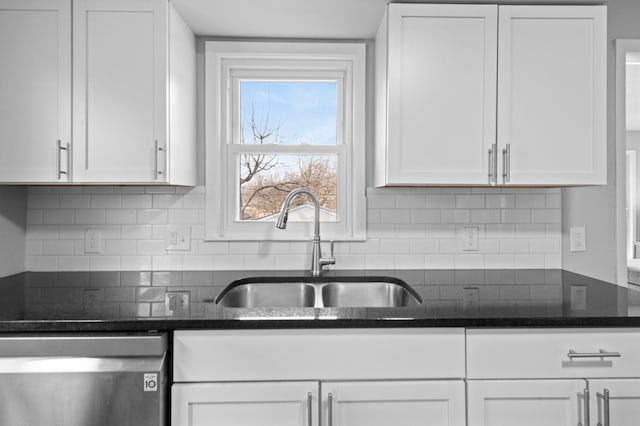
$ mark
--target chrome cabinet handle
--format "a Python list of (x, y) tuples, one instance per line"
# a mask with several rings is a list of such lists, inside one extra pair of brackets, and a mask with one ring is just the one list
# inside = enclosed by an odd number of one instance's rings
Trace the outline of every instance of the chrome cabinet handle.
[(69, 143), (63, 146), (59, 138), (57, 141), (57, 180), (60, 180), (62, 177), (62, 175), (69, 175), (68, 171), (62, 170), (62, 151), (66, 151), (67, 163), (67, 170), (69, 167), (70, 162), (69, 159)]
[(329, 393), (328, 396), (328, 426), (332, 426), (333, 422), (332, 423), (333, 418), (332, 409), (333, 401), (333, 397), (332, 393)]
[(491, 184), (493, 183), (493, 144), (492, 146), (488, 151), (488, 183)]
[(592, 353), (580, 353), (570, 349), (567, 355), (570, 359), (577, 358), (608, 358), (621, 357), (621, 353), (617, 352), (609, 352), (602, 350), (598, 352)]
[(162, 170), (159, 169), (159, 162), (158, 158), (159, 154), (163, 151), (163, 148), (159, 146), (159, 145), (157, 138), (154, 142), (155, 146), (154, 147), (154, 168), (155, 174), (153, 179), (158, 180), (161, 175), (163, 174)]
[(584, 388), (584, 426), (590, 426), (590, 422), (589, 403), (589, 392), (588, 388)]
[(308, 426), (312, 426), (313, 415), (312, 404), (313, 399), (312, 394), (311, 392), (308, 392), (307, 398), (307, 402), (308, 408), (307, 406), (308, 412)]
[(597, 397), (602, 398), (604, 402), (603, 409), (603, 414), (604, 424), (600, 422), (598, 422), (598, 426), (610, 426), (610, 394), (608, 389), (604, 389), (604, 393), (603, 394), (599, 393), (597, 393)]
[(503, 182), (505, 183), (509, 183), (510, 181), (510, 145), (508, 142), (502, 152), (503, 154)]
[(497, 184), (497, 144), (493, 143), (488, 151), (488, 176), (489, 184)]

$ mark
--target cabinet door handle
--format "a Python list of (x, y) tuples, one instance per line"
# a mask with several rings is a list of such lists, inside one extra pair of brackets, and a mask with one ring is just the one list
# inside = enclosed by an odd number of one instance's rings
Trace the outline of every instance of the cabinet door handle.
[(67, 170), (69, 167), (70, 162), (69, 159), (69, 144), (62, 145), (60, 138), (57, 141), (57, 180), (60, 180), (62, 177), (62, 175), (67, 175), (67, 181), (69, 175), (68, 171), (62, 170), (62, 151), (66, 151), (67, 163)]
[(494, 158), (493, 151), (493, 144), (490, 149), (489, 147), (488, 154), (488, 183), (491, 184), (493, 183), (493, 156)]
[(329, 393), (328, 396), (328, 426), (332, 426), (333, 422), (332, 406), (333, 404), (333, 397), (332, 393)]
[(588, 388), (585, 388), (584, 391), (584, 417), (583, 415), (584, 421), (584, 426), (590, 426), (590, 422), (589, 403), (589, 392)]
[(503, 154), (503, 182), (505, 183), (509, 183), (510, 181), (510, 145), (508, 142), (502, 152)]
[(608, 352), (604, 350), (600, 350), (599, 352), (591, 353), (580, 353), (570, 349), (567, 355), (570, 359), (577, 358), (608, 358), (621, 357), (621, 353), (617, 352)]
[(604, 403), (603, 406), (603, 414), (604, 424), (599, 422), (598, 421), (598, 426), (610, 426), (610, 394), (608, 389), (604, 389), (604, 393), (603, 394), (599, 393), (597, 393), (597, 398), (602, 398)]
[(163, 173), (159, 168), (159, 162), (158, 157), (163, 150), (163, 148), (159, 146), (159, 144), (157, 138), (154, 142), (154, 173), (154, 180), (158, 180), (159, 178)]
[(308, 426), (312, 426), (313, 415), (312, 404), (313, 401), (312, 392), (308, 392), (307, 399), (308, 420)]

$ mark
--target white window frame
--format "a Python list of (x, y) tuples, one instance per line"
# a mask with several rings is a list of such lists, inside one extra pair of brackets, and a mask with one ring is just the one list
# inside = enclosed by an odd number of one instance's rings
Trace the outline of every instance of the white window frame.
[[(236, 156), (243, 153), (318, 155), (326, 154), (337, 155), (338, 177), (337, 222), (321, 222), (321, 235), (323, 239), (344, 240), (366, 240), (365, 155), (365, 43), (263, 42), (207, 41), (205, 46), (205, 161), (206, 167), (205, 240), (281, 240), (285, 241), (308, 240), (313, 234), (313, 222), (289, 222), (286, 230), (275, 229), (275, 222), (241, 221), (236, 219), (239, 173)], [(337, 136), (336, 145), (269, 145), (239, 144), (238, 124), (239, 110), (239, 81), (244, 78), (266, 78), (309, 81), (318, 80), (332, 80), (338, 83)]]

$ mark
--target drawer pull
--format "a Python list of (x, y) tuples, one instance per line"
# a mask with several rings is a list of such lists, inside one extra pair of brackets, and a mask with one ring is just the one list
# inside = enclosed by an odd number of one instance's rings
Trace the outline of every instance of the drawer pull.
[(328, 426), (332, 426), (333, 420), (333, 412), (332, 408), (333, 402), (333, 397), (332, 393), (329, 393), (328, 396)]
[(584, 426), (590, 426), (590, 419), (589, 392), (588, 388), (586, 388), (585, 387), (583, 397), (584, 395), (584, 412), (583, 416), (584, 420)]
[(313, 396), (311, 392), (309, 392), (307, 396), (307, 400), (308, 420), (308, 426), (312, 426), (313, 416), (313, 411), (312, 406)]
[(618, 352), (609, 352), (602, 350), (598, 352), (592, 353), (586, 353), (576, 352), (570, 349), (567, 355), (570, 359), (577, 358), (610, 358), (621, 357), (621, 354)]

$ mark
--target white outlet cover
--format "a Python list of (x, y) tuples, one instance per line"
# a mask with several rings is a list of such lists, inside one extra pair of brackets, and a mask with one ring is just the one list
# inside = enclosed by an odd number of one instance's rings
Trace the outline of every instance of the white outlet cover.
[(571, 227), (570, 230), (570, 251), (577, 252), (586, 251), (586, 231), (584, 227)]
[(93, 254), (98, 254), (102, 253), (102, 239), (101, 232), (96, 229), (86, 229), (85, 233), (84, 246), (84, 253)]
[(191, 249), (191, 227), (188, 225), (172, 225), (167, 227), (166, 240), (167, 246), (167, 250), (179, 250), (183, 251)]

